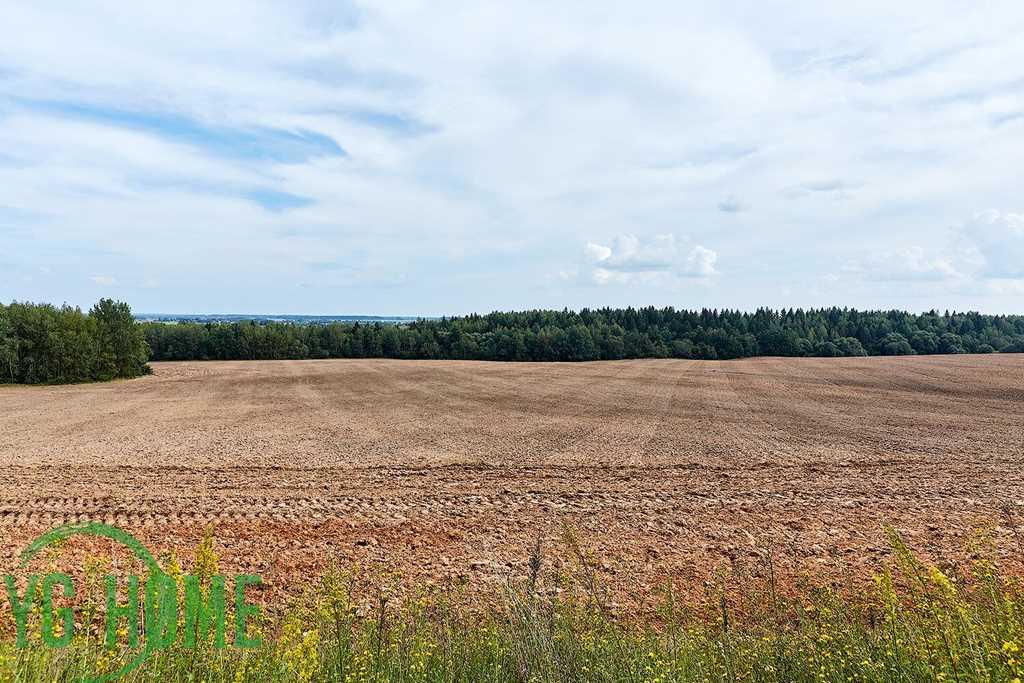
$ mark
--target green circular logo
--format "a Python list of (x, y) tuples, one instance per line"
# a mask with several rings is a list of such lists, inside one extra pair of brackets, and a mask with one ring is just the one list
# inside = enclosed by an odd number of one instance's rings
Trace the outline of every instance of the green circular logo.
[[(131, 535), (121, 529), (99, 522), (89, 522), (80, 524), (63, 525), (38, 536), (20, 555), (20, 566), (23, 570), (38, 553), (55, 542), (62, 541), (75, 536), (88, 536), (106, 538), (119, 543), (132, 552), (149, 570), (150, 581), (155, 581), (158, 586), (174, 580), (165, 573), (145, 546)], [(100, 683), (118, 678), (138, 667), (149, 657), (153, 649), (153, 641), (147, 637), (143, 649), (130, 661), (116, 671), (91, 678), (83, 679), (88, 683)], [(169, 594), (164, 591), (157, 591), (160, 601), (177, 600), (176, 593)], [(160, 609), (167, 607), (161, 603)]]

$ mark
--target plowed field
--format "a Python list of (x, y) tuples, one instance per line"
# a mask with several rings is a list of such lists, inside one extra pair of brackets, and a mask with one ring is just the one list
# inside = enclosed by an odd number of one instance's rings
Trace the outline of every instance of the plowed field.
[[(382, 564), (418, 581), (461, 577), (474, 586), (521, 571), (538, 534), (555, 557), (554, 539), (569, 524), (610, 575), (618, 576), (640, 595), (666, 577), (696, 586), (718, 567), (758, 560), (770, 545), (781, 573), (808, 571), (825, 579), (876, 567), (886, 550), (881, 524), (892, 523), (921, 551), (959, 558), (978, 523), (1000, 522), (1002, 505), (1024, 505), (1024, 355), (833, 359), (758, 359), (722, 362), (656, 360), (571, 364), (531, 364), (370, 360), (258, 362), (156, 363), (154, 376), (131, 381), (59, 387), (0, 387), (0, 559), (6, 569), (31, 538), (58, 523), (107, 520), (135, 534), (159, 553), (175, 548), (188, 557), (204, 527), (213, 525), (225, 570), (259, 572), (277, 593), (333, 563)], [(1016, 554), (1007, 525), (995, 529), (1003, 553)]]

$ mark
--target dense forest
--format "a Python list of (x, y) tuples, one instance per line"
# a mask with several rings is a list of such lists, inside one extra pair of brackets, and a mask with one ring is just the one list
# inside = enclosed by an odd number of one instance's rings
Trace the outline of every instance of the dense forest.
[(400, 325), (344, 323), (302, 325), (276, 322), (186, 323), (147, 323), (142, 326), (154, 360), (239, 359), (376, 358), (465, 359), (525, 361), (576, 361), (643, 358), (731, 359), (761, 355), (784, 356), (845, 356), (1024, 352), (1024, 316), (997, 316), (974, 313), (910, 313), (898, 311), (860, 311), (848, 309), (727, 311), (715, 310), (692, 311), (651, 308), (512, 312), (418, 321)]
[(135, 320), (127, 304), (102, 298), (86, 315), (78, 308), (22, 303), (0, 304), (0, 383), (54, 384), (106, 380), (139, 376), (150, 371), (147, 363), (148, 349), (140, 326)]
[(402, 324), (242, 322), (208, 323), (136, 323), (127, 304), (104, 298), (85, 314), (78, 308), (18, 303), (0, 306), (0, 383), (69, 383), (141, 376), (149, 371), (147, 360), (362, 358), (399, 358), (534, 361), (575, 361), (635, 358), (731, 359), (761, 355), (786, 356), (844, 356), (1024, 352), (1024, 316), (995, 316), (976, 313), (910, 313), (898, 311), (859, 311), (850, 309), (729, 311), (717, 310), (689, 311), (657, 308), (511, 312), (417, 321)]

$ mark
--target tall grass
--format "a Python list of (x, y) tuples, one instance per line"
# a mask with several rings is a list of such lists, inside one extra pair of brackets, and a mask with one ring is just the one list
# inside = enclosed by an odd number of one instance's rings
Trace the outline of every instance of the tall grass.
[[(890, 529), (891, 561), (866, 585), (779, 592), (772, 570), (765, 579), (736, 588), (716, 586), (702, 599), (681, 599), (667, 589), (657, 611), (641, 618), (613, 609), (591, 558), (570, 535), (562, 549), (577, 560), (572, 573), (549, 574), (539, 542), (530, 559), (528, 576), (506, 582), (487, 605), (442, 589), (398, 590), (394, 577), (382, 576), (371, 593), (361, 592), (362, 577), (339, 572), (329, 573), (283, 614), (261, 625), (266, 643), (256, 650), (170, 649), (155, 653), (143, 666), (124, 677), (129, 681), (558, 681), (629, 681), (657, 683), (672, 681), (1019, 681), (1024, 675), (1024, 619), (1022, 582), (983, 554), (969, 566), (951, 571), (920, 560)], [(78, 680), (93, 674), (116, 669), (130, 653), (106, 650), (100, 638), (84, 635), (66, 649), (48, 650), (37, 644), (18, 651), (11, 642), (0, 645), (0, 675), (4, 680), (27, 681)]]

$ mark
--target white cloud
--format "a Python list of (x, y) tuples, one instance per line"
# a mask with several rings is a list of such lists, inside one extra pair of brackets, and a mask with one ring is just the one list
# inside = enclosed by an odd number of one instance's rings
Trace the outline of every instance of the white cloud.
[(1024, 279), (994, 279), (987, 282), (987, 285), (991, 293), (1000, 296), (1019, 296), (1024, 295)]
[(725, 213), (737, 213), (745, 211), (749, 208), (748, 206), (733, 195), (730, 195), (718, 203), (718, 210)]
[(879, 250), (848, 263), (843, 269), (843, 276), (867, 283), (874, 282), (932, 283), (945, 289), (1009, 297), (1024, 291), (1024, 215), (991, 209), (977, 213), (969, 220), (954, 227), (949, 236), (930, 247), (910, 246), (895, 250)]
[(117, 284), (116, 278), (109, 276), (90, 276), (89, 279), (94, 283), (103, 286), (112, 286)]
[(685, 267), (684, 272), (689, 275), (703, 277), (707, 277), (719, 274), (715, 269), (715, 264), (717, 260), (717, 253), (697, 244), (689, 253), (686, 258)]
[(610, 246), (587, 242), (584, 248), (584, 256), (590, 268), (589, 279), (596, 284), (641, 284), (664, 285), (677, 284), (682, 278), (709, 278), (718, 274), (715, 268), (717, 253), (700, 245), (681, 247), (673, 234), (662, 234), (645, 241), (633, 235), (626, 234), (615, 237)]
[(845, 272), (878, 281), (947, 281), (965, 277), (954, 265), (951, 257), (930, 253), (919, 245), (892, 251), (880, 251), (847, 265)]
[(560, 270), (557, 277), (562, 281), (567, 282), (573, 282), (577, 279), (579, 274), (577, 270), (572, 269)]
[(988, 278), (1024, 278), (1024, 214), (1014, 213), (1005, 213), (994, 209), (990, 209), (977, 214), (960, 228), (961, 233), (983, 262), (982, 275)]
[(852, 198), (854, 192), (861, 184), (853, 183), (838, 179), (806, 182), (782, 191), (784, 196), (791, 199), (797, 199), (805, 197), (819, 196), (839, 200)]
[(584, 249), (584, 253), (588, 260), (595, 262), (601, 262), (607, 260), (612, 254), (612, 249), (608, 247), (592, 243), (587, 243)]

